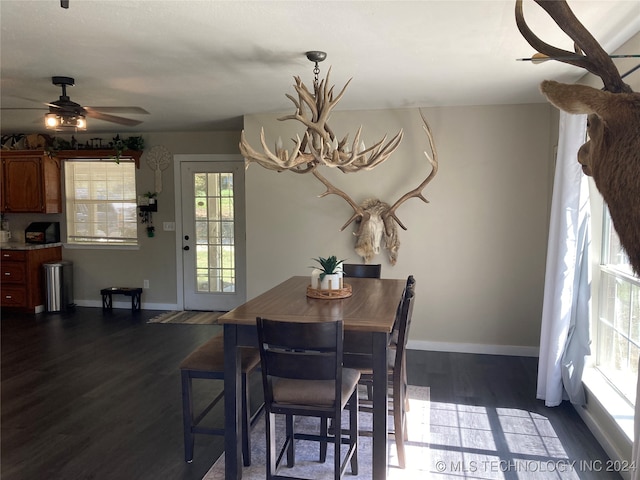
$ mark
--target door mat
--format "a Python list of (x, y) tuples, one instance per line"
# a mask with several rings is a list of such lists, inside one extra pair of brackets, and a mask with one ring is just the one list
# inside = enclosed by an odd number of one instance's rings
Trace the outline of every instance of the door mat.
[(147, 323), (155, 323), (190, 324), (197, 324), (201, 325), (210, 324), (217, 324), (217, 319), (226, 312), (202, 311), (169, 311), (156, 316), (148, 320)]

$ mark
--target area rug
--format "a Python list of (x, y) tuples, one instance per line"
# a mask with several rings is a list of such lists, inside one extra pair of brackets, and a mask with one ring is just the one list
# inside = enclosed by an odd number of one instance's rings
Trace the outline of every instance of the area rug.
[(147, 323), (157, 323), (188, 324), (197, 324), (201, 325), (208, 324), (216, 324), (218, 317), (227, 312), (199, 311), (169, 311), (156, 316), (148, 320)]
[[(407, 464), (405, 469), (400, 469), (398, 465), (396, 449), (393, 437), (389, 436), (388, 480), (410, 480), (428, 478), (432, 469), (429, 449), (430, 413), (429, 387), (409, 386), (410, 408), (407, 421), (409, 438), (405, 445)], [(296, 466), (290, 469), (286, 467), (286, 460), (277, 472), (282, 474), (317, 480), (333, 479), (333, 449), (329, 445), (326, 463), (318, 463), (319, 443), (298, 440), (296, 444)], [(265, 440), (265, 425), (264, 418), (260, 418), (252, 430), (252, 466), (243, 468), (242, 479), (247, 480), (261, 480), (265, 478), (265, 463), (266, 459)], [(362, 434), (359, 438), (359, 474), (353, 477), (348, 466), (344, 478), (357, 480), (372, 479), (372, 438)], [(223, 453), (203, 478), (203, 480), (224, 480), (225, 462)], [(361, 412), (359, 418), (360, 430), (371, 430), (372, 417), (370, 413)], [(295, 421), (300, 424), (299, 432), (318, 424), (317, 420), (298, 417)], [(284, 422), (278, 417), (276, 432), (284, 432)], [(391, 416), (388, 421), (393, 425), (393, 420)]]

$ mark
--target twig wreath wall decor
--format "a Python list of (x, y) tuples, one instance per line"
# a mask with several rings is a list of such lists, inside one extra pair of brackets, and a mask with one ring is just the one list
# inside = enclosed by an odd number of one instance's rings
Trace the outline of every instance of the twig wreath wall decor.
[(438, 158), (431, 129), (422, 112), (423, 127), (428, 137), (431, 154), (424, 153), (432, 168), (427, 177), (414, 189), (406, 193), (392, 205), (375, 198), (370, 198), (359, 204), (346, 193), (332, 185), (317, 169), (321, 166), (336, 168), (345, 173), (371, 170), (388, 159), (398, 147), (403, 137), (402, 129), (387, 142), (387, 136), (367, 149), (361, 138), (362, 126), (358, 129), (352, 142), (348, 144), (348, 133), (340, 142), (328, 123), (330, 114), (342, 97), (351, 79), (334, 98), (334, 86), (329, 87), (330, 68), (325, 79), (319, 80), (319, 63), (326, 58), (326, 52), (310, 51), (305, 53), (309, 60), (315, 63), (313, 93), (296, 75), (294, 87), (298, 97), (286, 94), (295, 106), (295, 112), (277, 120), (295, 120), (305, 125), (306, 131), (301, 139), (297, 134), (292, 152), (283, 147), (282, 141), (278, 139), (273, 153), (267, 145), (263, 128), (260, 137), (263, 153), (254, 150), (247, 141), (243, 129), (239, 146), (247, 167), (252, 163), (256, 163), (267, 169), (280, 172), (286, 170), (296, 173), (311, 173), (328, 189), (318, 197), (334, 194), (344, 199), (353, 209), (354, 213), (340, 229), (341, 232), (354, 221), (359, 224), (354, 234), (356, 238), (355, 251), (368, 264), (378, 252), (383, 241), (391, 264), (395, 265), (400, 244), (397, 227), (408, 230), (396, 215), (396, 210), (408, 199), (415, 197), (429, 203), (421, 193), (438, 172)]

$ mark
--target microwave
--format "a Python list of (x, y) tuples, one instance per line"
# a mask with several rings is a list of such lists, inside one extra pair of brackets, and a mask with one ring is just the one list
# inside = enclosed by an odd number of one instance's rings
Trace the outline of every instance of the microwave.
[(59, 222), (33, 222), (25, 229), (25, 243), (38, 244), (56, 243), (60, 241), (60, 231)]

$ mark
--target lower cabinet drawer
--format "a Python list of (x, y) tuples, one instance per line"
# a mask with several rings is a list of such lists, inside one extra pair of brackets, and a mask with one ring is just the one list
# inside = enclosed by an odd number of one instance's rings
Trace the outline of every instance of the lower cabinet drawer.
[(27, 257), (27, 252), (18, 250), (2, 250), (1, 255), (1, 259), (3, 262), (8, 261), (13, 261), (22, 262), (26, 261)]
[(22, 307), (27, 305), (27, 296), (26, 287), (14, 286), (7, 285), (3, 284), (1, 289), (0, 300), (0, 305), (6, 307)]
[(25, 283), (26, 279), (26, 266), (24, 262), (21, 263), (17, 262), (3, 262), (0, 268), (0, 280), (3, 286), (8, 283)]

